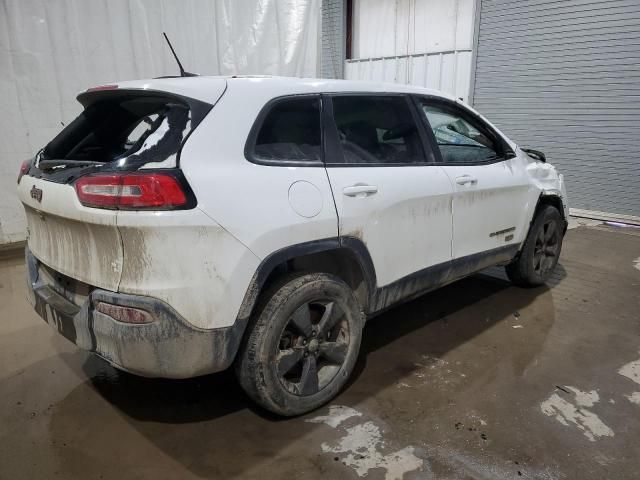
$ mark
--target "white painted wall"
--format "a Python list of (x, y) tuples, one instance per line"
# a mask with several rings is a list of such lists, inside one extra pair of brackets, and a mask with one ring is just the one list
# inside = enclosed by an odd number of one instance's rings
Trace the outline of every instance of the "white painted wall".
[(129, 0), (55, 0), (0, 0), (0, 245), (25, 239), (25, 216), (16, 196), (16, 178), (20, 163), (34, 154), (80, 111), (75, 95), (90, 86), (124, 80), (177, 74), (177, 67), (161, 35), (166, 30), (186, 70), (206, 74), (271, 74), (314, 77), (318, 75), (321, 0)]
[(354, 0), (352, 59), (345, 62), (345, 78), (413, 84), (442, 90), (466, 101), (469, 94), (472, 55), (474, 16), (474, 0)]

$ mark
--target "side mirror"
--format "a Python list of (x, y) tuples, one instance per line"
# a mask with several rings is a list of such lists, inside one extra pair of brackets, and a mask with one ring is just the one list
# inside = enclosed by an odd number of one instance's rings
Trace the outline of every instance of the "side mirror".
[(525, 152), (530, 157), (540, 161), (546, 163), (546, 157), (544, 153), (540, 151), (532, 149), (526, 148), (521, 148), (521, 150)]

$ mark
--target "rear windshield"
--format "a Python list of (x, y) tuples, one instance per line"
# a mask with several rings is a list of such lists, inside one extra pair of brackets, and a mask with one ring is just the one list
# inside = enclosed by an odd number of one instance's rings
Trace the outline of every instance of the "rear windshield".
[[(177, 166), (177, 156), (183, 142), (189, 133), (204, 116), (201, 102), (185, 98), (150, 93), (139, 94), (128, 92), (119, 92), (111, 95), (98, 95), (96, 99), (87, 105), (84, 111), (45, 147), (40, 157), (41, 169), (105, 164), (120, 168), (135, 169), (143, 166), (168, 168)], [(194, 112), (194, 101), (198, 104)]]

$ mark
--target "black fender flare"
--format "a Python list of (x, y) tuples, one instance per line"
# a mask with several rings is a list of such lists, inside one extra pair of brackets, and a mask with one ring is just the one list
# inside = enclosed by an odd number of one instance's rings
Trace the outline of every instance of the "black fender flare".
[(257, 268), (248, 286), (237, 316), (238, 320), (245, 322), (250, 316), (267, 279), (277, 266), (295, 258), (316, 253), (341, 250), (346, 250), (357, 262), (362, 272), (364, 280), (367, 286), (369, 305), (373, 305), (373, 300), (377, 287), (375, 270), (371, 256), (366, 246), (362, 240), (355, 237), (347, 236), (345, 237), (334, 237), (310, 241), (288, 246), (274, 252), (263, 259)]

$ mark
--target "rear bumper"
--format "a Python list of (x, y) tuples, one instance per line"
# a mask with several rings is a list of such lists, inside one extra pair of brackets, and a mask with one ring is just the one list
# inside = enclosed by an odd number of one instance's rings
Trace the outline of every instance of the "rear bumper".
[[(171, 306), (157, 299), (149, 297), (116, 293), (94, 288), (79, 306), (61, 293), (64, 289), (45, 283), (39, 276), (38, 260), (26, 247), (29, 299), (37, 312), (47, 323), (80, 348), (97, 354), (119, 369), (147, 377), (187, 378), (224, 370), (230, 366), (238, 349), (246, 321), (238, 321), (231, 327), (215, 329), (198, 329), (183, 319)], [(122, 323), (92, 308), (98, 301), (146, 310), (155, 320), (151, 323), (138, 325)]]

